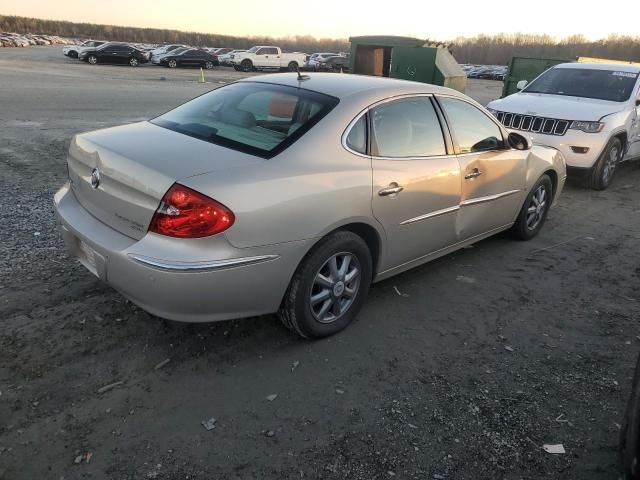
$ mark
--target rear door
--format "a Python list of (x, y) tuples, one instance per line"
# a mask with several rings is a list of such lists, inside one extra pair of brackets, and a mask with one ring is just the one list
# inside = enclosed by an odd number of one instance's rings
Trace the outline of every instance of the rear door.
[(456, 157), (447, 145), (441, 124), (430, 96), (416, 96), (403, 98), (377, 105), (369, 111), (373, 178), (372, 206), (374, 215), (386, 230), (388, 244), (387, 261), (381, 268), (389, 268), (401, 265), (451, 245), (457, 242), (456, 218), (460, 200), (460, 168)]
[(102, 49), (96, 51), (96, 55), (98, 58), (100, 63), (119, 63), (118, 56), (119, 47), (116, 45), (110, 45)]
[(500, 128), (494, 119), (472, 104), (462, 99), (438, 95), (437, 99), (445, 113), (456, 151), (461, 173), (461, 196), (460, 209), (457, 219), (457, 230), (461, 240), (466, 240), (505, 226), (513, 222), (526, 196), (525, 186), (528, 151), (521, 151), (509, 148)]
[(434, 77), (436, 57), (436, 49), (417, 48), (407, 47), (394, 47), (392, 51), (391, 58), (390, 77), (426, 83), (434, 83)]

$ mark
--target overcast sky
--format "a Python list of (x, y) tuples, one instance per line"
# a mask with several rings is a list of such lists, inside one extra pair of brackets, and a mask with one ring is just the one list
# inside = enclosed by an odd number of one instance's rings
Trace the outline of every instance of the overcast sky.
[(380, 1), (328, 0), (319, 1), (269, 0), (222, 1), (204, 0), (1, 0), (0, 14), (15, 15), (93, 23), (165, 28), (191, 31), (237, 35), (260, 35), (281, 36), (309, 34), (318, 37), (345, 38), (352, 35), (386, 34), (445, 40), (482, 33), (491, 34), (502, 32), (546, 33), (558, 37), (581, 33), (594, 40), (612, 33), (640, 35), (640, 3), (636, 0), (617, 0), (610, 8), (593, 2), (560, 0), (510, 1), (501, 0), (413, 1), (406, 0)]

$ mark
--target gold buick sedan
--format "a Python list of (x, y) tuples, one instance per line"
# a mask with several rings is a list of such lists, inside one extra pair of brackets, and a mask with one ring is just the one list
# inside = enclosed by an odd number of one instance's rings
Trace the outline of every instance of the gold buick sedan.
[(371, 283), (379, 281), (510, 228), (516, 238), (528, 240), (540, 233), (549, 209), (562, 190), (567, 175), (564, 159), (556, 149), (534, 145), (521, 134), (507, 131), (488, 111), (464, 95), (446, 88), (398, 80), (351, 75), (286, 73), (255, 77), (218, 88), (152, 120), (76, 135), (68, 153), (69, 180), (55, 195), (55, 208), (68, 249), (89, 271), (151, 314), (178, 321), (203, 322), (278, 313), (284, 324), (304, 338), (319, 338), (339, 332), (352, 322), (365, 301)]

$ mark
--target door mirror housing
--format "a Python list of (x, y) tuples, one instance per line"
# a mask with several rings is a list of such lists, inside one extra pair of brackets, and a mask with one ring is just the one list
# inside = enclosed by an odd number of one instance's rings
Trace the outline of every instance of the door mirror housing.
[(524, 89), (527, 86), (528, 82), (527, 80), (520, 80), (522, 81), (518, 81), (516, 85), (517, 90), (520, 91)]
[(532, 144), (531, 139), (519, 133), (514, 132), (510, 132), (507, 140), (510, 147), (517, 150), (529, 150), (532, 148)]

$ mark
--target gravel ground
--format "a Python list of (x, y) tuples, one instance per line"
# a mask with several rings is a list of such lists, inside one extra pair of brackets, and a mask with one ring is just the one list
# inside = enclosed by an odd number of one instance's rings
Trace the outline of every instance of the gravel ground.
[[(240, 479), (257, 478), (390, 479), (609, 479), (616, 478), (617, 438), (638, 349), (640, 204), (640, 168), (633, 164), (622, 167), (610, 191), (595, 192), (569, 185), (540, 236), (529, 243), (515, 242), (506, 233), (376, 285), (357, 322), (338, 336), (318, 342), (299, 341), (272, 316), (194, 326), (164, 321), (146, 314), (66, 257), (54, 220), (51, 197), (65, 180), (65, 151), (73, 133), (151, 117), (240, 74), (224, 68), (207, 74), (208, 84), (197, 84), (195, 70), (171, 71), (149, 66), (137, 68), (84, 65), (62, 57), (58, 48), (0, 49), (0, 201), (3, 221), (0, 243), (0, 479)], [(469, 93), (483, 103), (500, 94), (497, 82), (470, 82)], [(565, 455), (550, 455), (540, 448), (547, 443), (564, 445)], [(208, 430), (200, 423), (213, 418), (215, 428)]]

